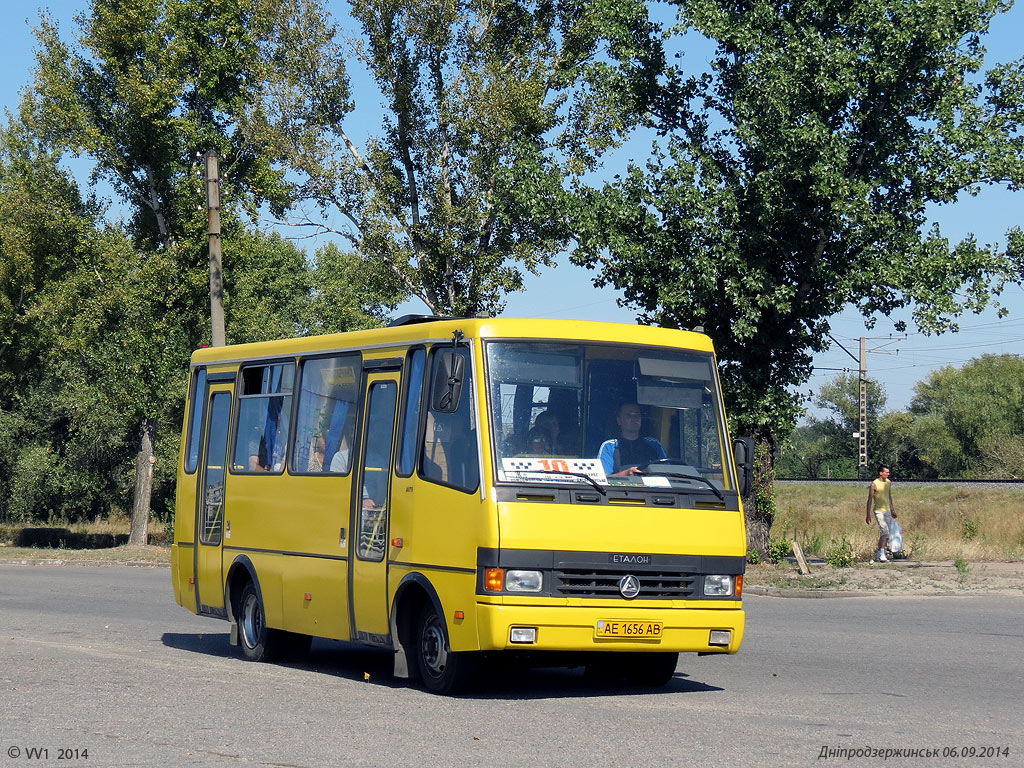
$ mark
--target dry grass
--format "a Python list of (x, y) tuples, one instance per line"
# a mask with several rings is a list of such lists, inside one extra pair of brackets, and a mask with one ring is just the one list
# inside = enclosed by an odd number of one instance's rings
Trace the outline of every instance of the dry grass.
[[(970, 562), (984, 560), (1024, 560), (1024, 491), (998, 488), (959, 488), (952, 486), (901, 484), (897, 482), (893, 484), (893, 499), (903, 531), (905, 549), (916, 560), (947, 560), (959, 556)], [(856, 558), (869, 559), (877, 543), (877, 526), (864, 523), (868, 485), (866, 481), (863, 486), (789, 483), (776, 485), (777, 516), (772, 530), (772, 539), (796, 539), (808, 555), (823, 555), (834, 542), (845, 537), (851, 542)]]

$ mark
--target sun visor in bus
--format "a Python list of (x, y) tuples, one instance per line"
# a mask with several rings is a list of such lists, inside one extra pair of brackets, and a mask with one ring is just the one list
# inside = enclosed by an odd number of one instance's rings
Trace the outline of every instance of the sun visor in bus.
[(534, 352), (526, 345), (504, 345), (500, 359), (501, 368), (497, 375), (503, 382), (539, 386), (581, 388), (581, 366), (579, 357), (571, 354), (554, 354), (547, 350), (540, 352)]
[(651, 358), (639, 357), (637, 361), (640, 373), (644, 376), (680, 381), (695, 381), (706, 382), (712, 379), (710, 361), (709, 359), (686, 360), (676, 360), (661, 358)]
[(705, 389), (703, 384), (649, 384), (638, 383), (636, 400), (639, 405), (654, 406), (677, 409), (685, 409), (698, 408), (702, 406)]
[(442, 413), (453, 413), (457, 411), (460, 402), (465, 370), (465, 356), (444, 350), (437, 355), (431, 395), (431, 406), (434, 411)]
[(681, 409), (701, 408), (704, 398), (707, 391), (706, 386), (712, 378), (710, 360), (704, 359), (679, 360), (639, 357), (637, 361), (640, 374), (637, 381), (637, 403), (642, 405)]

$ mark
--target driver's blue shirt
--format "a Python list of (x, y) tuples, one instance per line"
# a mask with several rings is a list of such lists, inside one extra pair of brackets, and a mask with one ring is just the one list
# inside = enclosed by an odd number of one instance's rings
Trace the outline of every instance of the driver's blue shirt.
[(658, 440), (651, 437), (642, 437), (635, 440), (630, 440), (620, 437), (605, 441), (600, 447), (599, 456), (606, 474), (610, 475), (632, 466), (642, 466), (651, 462), (666, 458), (667, 454)]

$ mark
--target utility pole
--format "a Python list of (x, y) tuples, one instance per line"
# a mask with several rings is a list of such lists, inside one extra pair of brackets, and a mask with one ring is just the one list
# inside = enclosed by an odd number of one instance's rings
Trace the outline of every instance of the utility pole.
[(867, 358), (866, 338), (861, 336), (860, 341), (859, 376), (859, 421), (858, 444), (858, 475), (861, 479), (867, 474), (867, 378), (866, 374)]
[[(831, 335), (827, 334), (833, 343), (840, 347), (844, 352), (858, 363), (859, 403), (859, 430), (852, 435), (858, 440), (858, 477), (862, 479), (868, 475), (867, 426), (867, 352), (880, 352), (882, 348), (898, 342), (906, 340), (907, 336), (874, 338), (860, 337), (859, 358), (855, 356)], [(867, 348), (868, 340), (885, 342), (872, 349)], [(883, 354), (899, 354), (897, 349), (895, 353), (887, 352)]]
[(212, 331), (211, 340), (214, 347), (226, 345), (223, 300), (222, 248), (220, 212), (220, 184), (219, 157), (213, 150), (205, 154), (205, 172), (208, 219), (210, 286), (211, 321)]

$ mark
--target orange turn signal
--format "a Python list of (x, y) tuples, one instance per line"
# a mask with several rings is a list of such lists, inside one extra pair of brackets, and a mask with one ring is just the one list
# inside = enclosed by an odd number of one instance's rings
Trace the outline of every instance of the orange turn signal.
[(457, 620), (463, 620), (464, 618), (464, 612), (460, 610), (458, 610), (454, 612), (454, 619)]
[(503, 590), (504, 574), (504, 569), (498, 568), (489, 568), (485, 570), (485, 589), (489, 591), (499, 592)]
[(734, 589), (736, 597), (742, 597), (743, 581), (743, 575), (741, 574), (736, 576)]
[(304, 595), (304, 600), (307, 601), (311, 601), (312, 597), (310, 592), (305, 592)]
[(404, 539), (400, 537), (396, 537), (391, 539), (391, 544), (393, 547), (400, 548), (404, 546)]

